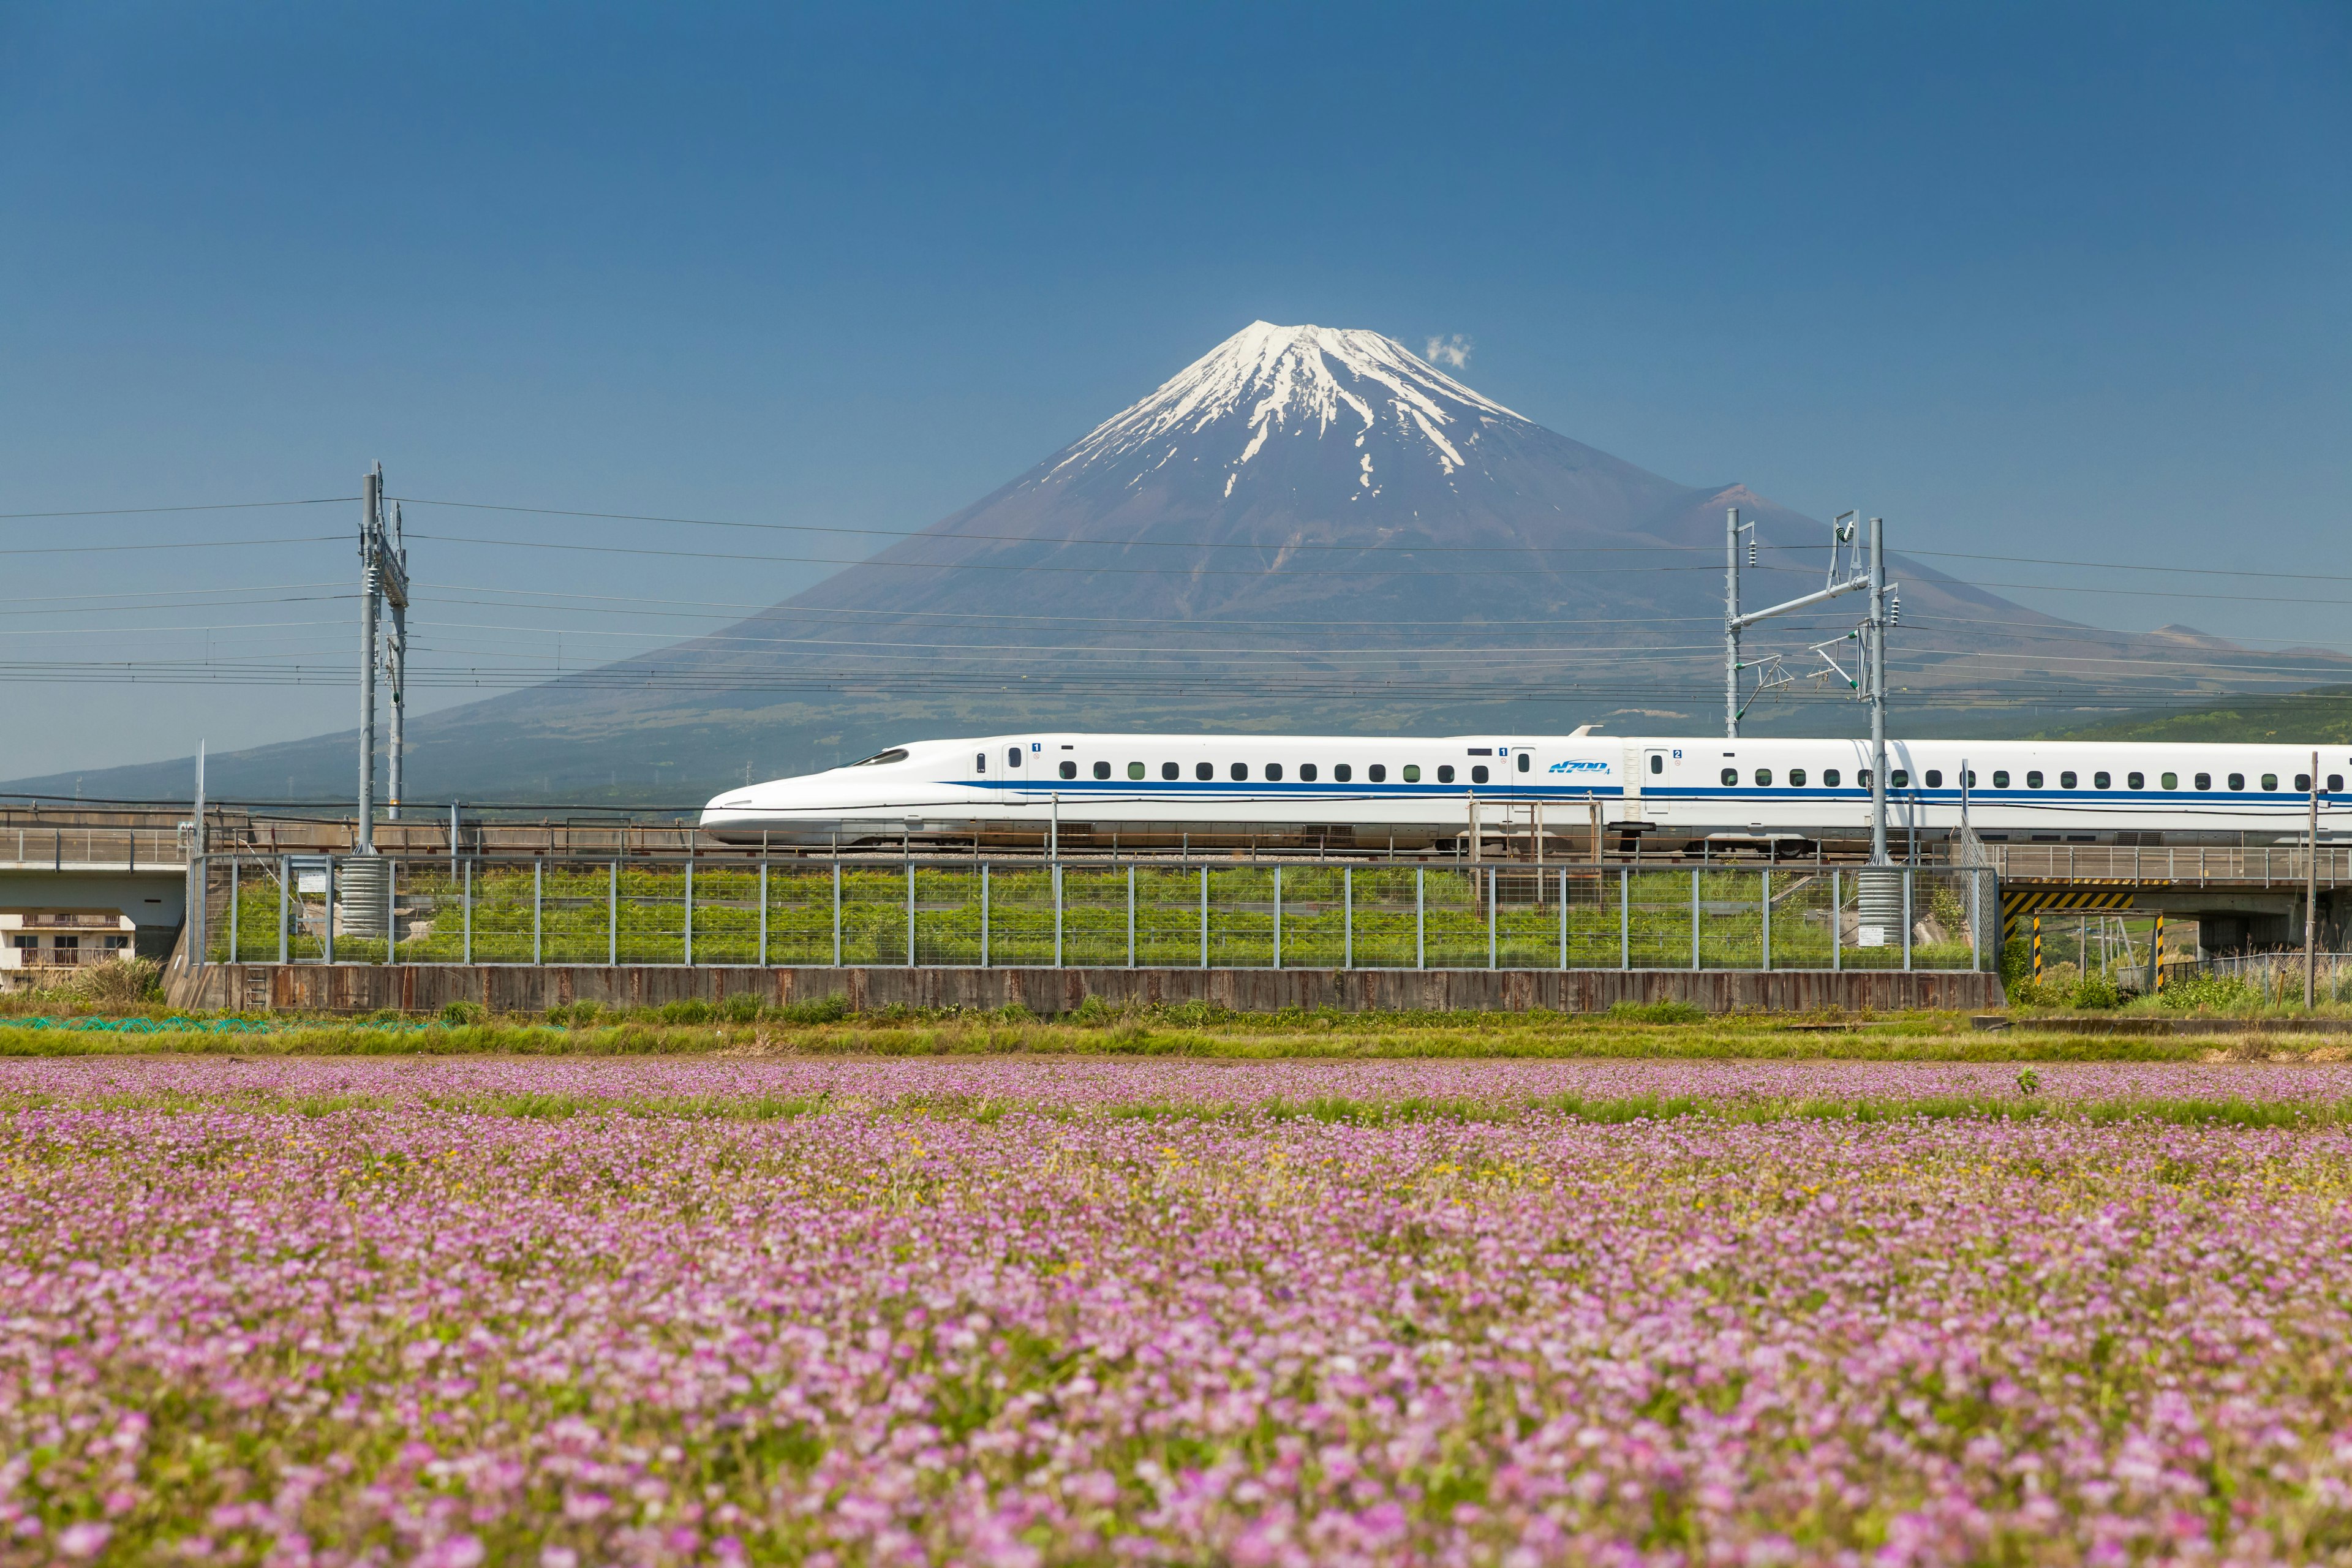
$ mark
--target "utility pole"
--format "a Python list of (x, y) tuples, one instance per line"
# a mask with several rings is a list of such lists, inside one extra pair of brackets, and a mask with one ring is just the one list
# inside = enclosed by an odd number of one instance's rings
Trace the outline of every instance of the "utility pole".
[(201, 970), (205, 963), (208, 945), (208, 869), (206, 829), (205, 741), (201, 738), (195, 762), (193, 818), (188, 861), (190, 869), (184, 896), (185, 922), (188, 931), (189, 970)]
[(1735, 507), (1727, 510), (1726, 604), (1726, 738), (1738, 738), (1740, 715), (1738, 694), (1741, 630), (1738, 562), (1738, 510)]
[(1888, 863), (1886, 835), (1886, 769), (1885, 717), (1886, 708), (1885, 667), (1886, 595), (1883, 542), (1883, 518), (1869, 519), (1869, 634), (1872, 764), (1872, 826), (1871, 864), (1881, 867)]
[(363, 479), (362, 516), (359, 544), (362, 570), (362, 595), (361, 742), (354, 851), (361, 854), (373, 854), (373, 834), (375, 736), (375, 689), (380, 588), (380, 567), (376, 545), (381, 537), (382, 472), (380, 464)]
[(400, 819), (403, 791), (404, 730), (405, 614), (407, 606), (404, 546), (401, 507), (394, 503), (389, 554), (396, 569), (390, 574), (386, 595), (391, 610), (391, 630), (385, 645), (385, 666), (390, 689), (390, 718), (387, 790), (387, 816), (392, 821)]
[(2309, 834), (2306, 873), (2305, 1005), (2307, 1012), (2315, 1006), (2317, 843), (2319, 778), (2319, 753), (2315, 750), (2311, 756), (2309, 806)]

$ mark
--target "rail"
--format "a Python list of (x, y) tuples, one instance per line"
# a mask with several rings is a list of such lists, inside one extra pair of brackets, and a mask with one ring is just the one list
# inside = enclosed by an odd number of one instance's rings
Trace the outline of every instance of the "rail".
[[(2100, 882), (2143, 885), (2305, 886), (2312, 869), (2314, 850), (2295, 846), (2255, 847), (2189, 846), (2033, 845), (1985, 844), (1987, 860), (2006, 883)], [(2352, 881), (2352, 847), (2322, 845), (2316, 851), (2318, 881), (2332, 888)]]
[(1063, 966), (1449, 969), (1970, 970), (1989, 966), (1999, 921), (1997, 880), (1984, 869), (1896, 868), (1338, 863), (1324, 860), (1171, 862), (851, 858), (719, 863), (702, 859), (224, 856), (206, 858), (197, 947), (212, 963), (985, 967)]

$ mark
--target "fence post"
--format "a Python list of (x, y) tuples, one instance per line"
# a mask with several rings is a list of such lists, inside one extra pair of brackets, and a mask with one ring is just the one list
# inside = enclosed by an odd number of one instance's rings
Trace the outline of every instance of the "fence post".
[(1620, 866), (1620, 898), (1621, 972), (1630, 971), (1630, 867)]
[(758, 923), (758, 966), (766, 967), (769, 960), (769, 865), (764, 854), (759, 868), (758, 889), (760, 910)]
[(1343, 969), (1352, 969), (1352, 867), (1343, 866), (1343, 881), (1342, 885), (1343, 903)]
[(461, 891), (461, 961), (469, 966), (472, 962), (472, 918), (473, 910), (472, 889), (474, 860), (469, 857), (464, 861)]
[[(229, 858), (228, 916), (228, 962), (232, 963), (239, 962), (239, 859), (233, 853)], [(132, 836), (135, 854), (135, 828)]]
[[(1984, 905), (1982, 891), (1985, 870), (1978, 868), (1970, 870), (1970, 885), (1968, 908), (1968, 923), (1970, 936), (1971, 954), (1971, 972), (1980, 972), (1982, 967), (1981, 920)], [(2105, 950), (2105, 920), (2103, 916), (2102, 926), (2103, 957), (2103, 973), (2105, 968), (2104, 958)]]
[(1915, 867), (1906, 866), (1904, 869), (1903, 898), (1903, 968), (1906, 973), (1913, 968), (1913, 932)]
[(609, 862), (608, 889), (608, 965), (617, 967), (618, 899), (619, 860)]
[(1569, 966), (1569, 923), (1568, 908), (1569, 882), (1567, 868), (1563, 867), (1559, 869), (1559, 970), (1565, 971)]
[(334, 857), (330, 853), (326, 858), (325, 893), (325, 917), (322, 950), (322, 961), (330, 965), (334, 963), (333, 942), (337, 897)]
[(1208, 868), (1204, 865), (1200, 870), (1200, 967), (1205, 970), (1210, 965), (1209, 880)]
[(990, 942), (990, 868), (984, 862), (981, 868), (980, 892), (980, 966), (985, 969), (991, 965)]
[(1272, 966), (1276, 970), (1282, 968), (1282, 866), (1276, 863), (1273, 871), (1273, 903)]
[(533, 857), (534, 879), (532, 913), (532, 939), (531, 963), (536, 966), (542, 963), (543, 862), (542, 858)]
[[(400, 861), (386, 858), (385, 910), (388, 966), (397, 963), (396, 885)], [(232, 890), (235, 885), (235, 863), (232, 859)], [(232, 934), (234, 939), (235, 917), (232, 906)]]
[(279, 881), (278, 962), (282, 966), (289, 962), (289, 883), (291, 879), (290, 857), (280, 855)]
[(1490, 972), (1497, 967), (1497, 918), (1498, 868), (1489, 866), (1486, 871), (1486, 901), (1488, 915), (1488, 965)]
[(1770, 871), (1768, 867), (1759, 873), (1761, 884), (1760, 906), (1761, 910), (1761, 970), (1768, 973), (1772, 969), (1771, 948), (1771, 910)]
[(1425, 969), (1425, 866), (1417, 866), (1415, 888), (1416, 896), (1415, 952), (1415, 967), (1417, 971)]
[(842, 911), (842, 870), (837, 853), (832, 866), (832, 905), (833, 967), (842, 967), (843, 960)]
[(1051, 888), (1053, 902), (1054, 930), (1054, 966), (1058, 969), (1064, 966), (1063, 869), (1057, 859), (1051, 865)]
[(1832, 959), (1832, 973), (1842, 971), (1842, 874), (1832, 869), (1831, 877), (1832, 897), (1831, 911)]
[(917, 951), (916, 871), (910, 858), (906, 863), (907, 966), (912, 968), (917, 964)]
[(1127, 941), (1128, 949), (1127, 967), (1133, 970), (1137, 965), (1136, 898), (1136, 868), (1131, 863), (1127, 869)]
[(1700, 931), (1700, 882), (1701, 871), (1695, 868), (1691, 872), (1691, 969), (1695, 972), (1701, 968)]
[(690, 967), (694, 965), (693, 944), (694, 906), (694, 861), (690, 854), (684, 868), (682, 954), (684, 964)]

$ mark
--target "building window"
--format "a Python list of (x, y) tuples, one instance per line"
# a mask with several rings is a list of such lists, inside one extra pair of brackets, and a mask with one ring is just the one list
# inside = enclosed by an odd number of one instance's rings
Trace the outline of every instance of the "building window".
[(30, 949), (38, 947), (38, 936), (34, 934), (12, 933), (9, 939), (9, 944), (12, 948), (22, 949)]
[(1720, 778), (1721, 784), (1727, 787), (1737, 785), (1738, 774), (1736, 768), (1725, 768), (1721, 770)]
[(1437, 781), (1441, 784), (1450, 784), (1454, 782), (1455, 770), (1452, 764), (1440, 764), (1437, 770)]
[(2094, 788), (2100, 791), (2111, 789), (2111, 773), (2103, 771), (2095, 773), (2093, 784)]
[(2026, 788), (2033, 790), (2038, 790), (2043, 787), (2043, 773), (2037, 770), (2027, 772), (2026, 778)]
[(2138, 772), (2133, 772), (2126, 774), (2126, 788), (2134, 792), (2145, 789), (2145, 774)]
[(1801, 767), (1790, 769), (1789, 779), (1790, 784), (1793, 787), (1802, 787), (1806, 784), (1808, 776), (1805, 769)]
[(1310, 763), (1300, 765), (1298, 771), (1299, 777), (1302, 782), (1316, 782), (1318, 778), (1318, 765)]
[(1181, 774), (1181, 765), (1173, 762), (1166, 762), (1161, 766), (1161, 778), (1166, 781), (1174, 781), (1179, 779)]
[(1909, 777), (1906, 770), (1891, 770), (1890, 780), (1890, 787), (1896, 789), (1907, 788), (1909, 784)]
[(1059, 765), (1059, 776), (1066, 780), (1075, 779), (1076, 775), (1076, 763), (1071, 760), (1063, 760)]
[(1214, 765), (1207, 762), (1200, 762), (1195, 765), (1195, 777), (1201, 781), (1209, 781), (1214, 778)]
[(1333, 765), (1333, 775), (1336, 782), (1342, 783), (1350, 782), (1352, 777), (1352, 765), (1344, 763)]
[(1402, 781), (1408, 783), (1417, 783), (1421, 781), (1422, 770), (1418, 764), (1405, 764), (1402, 772)]
[(2171, 772), (2166, 772), (2160, 775), (2159, 783), (2162, 789), (2168, 791), (2178, 788), (2178, 774)]
[(1518, 753), (1516, 765), (1518, 772), (1524, 773), (1531, 771), (1531, 753), (1523, 750)]
[(1147, 771), (1145, 763), (1139, 761), (1128, 763), (1127, 775), (1129, 780), (1143, 780), (1146, 776)]
[(2271, 773), (2266, 773), (2262, 776), (2262, 789), (2265, 792), (2274, 792), (2277, 788), (2277, 775)]
[(2211, 788), (2211, 774), (2200, 773), (2194, 776), (2194, 789), (2200, 792), (2209, 792)]
[(1939, 770), (1929, 770), (1925, 774), (1925, 783), (1927, 787), (1930, 789), (1937, 789), (1942, 787), (1942, 775)]
[(1832, 788), (1839, 787), (1842, 774), (1839, 769), (1832, 768), (1824, 770), (1822, 777), (1824, 787)]
[(2072, 790), (2077, 787), (2077, 774), (2072, 771), (2061, 772), (2059, 787), (2063, 790)]
[(1472, 783), (1476, 784), (1487, 784), (1490, 774), (1486, 764), (1474, 764), (1472, 771)]
[(1230, 777), (1236, 782), (1246, 781), (1248, 777), (1248, 764), (1242, 763), (1235, 763), (1230, 765)]
[(2245, 787), (2245, 776), (2242, 773), (2232, 773), (2228, 776), (2228, 786), (2231, 791), (2242, 791)]
[(1769, 787), (1773, 781), (1772, 771), (1768, 768), (1755, 770), (1755, 780), (1758, 787)]
[(1998, 789), (2006, 789), (2010, 787), (2011, 778), (2007, 770), (1996, 770), (1993, 773), (1993, 788)]
[(111, 935), (105, 939), (104, 947), (112, 950), (120, 950), (129, 946), (131, 938), (123, 935)]
[(1653, 752), (1648, 759), (1648, 770), (1654, 775), (1662, 773), (1664, 770), (1664, 758), (1662, 754)]
[(1018, 769), (1022, 764), (1022, 754), (1019, 747), (1011, 747), (1007, 749), (1006, 763), (1008, 769)]
[(1093, 765), (1093, 776), (1097, 780), (1108, 780), (1110, 776), (1110, 764), (1105, 761), (1097, 761)]
[(1283, 765), (1277, 763), (1265, 764), (1264, 777), (1270, 782), (1280, 782), (1284, 775)]

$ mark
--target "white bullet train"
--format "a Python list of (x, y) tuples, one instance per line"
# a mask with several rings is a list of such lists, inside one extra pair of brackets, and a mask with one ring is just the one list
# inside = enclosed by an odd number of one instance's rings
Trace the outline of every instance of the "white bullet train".
[[(703, 810), (702, 828), (727, 843), (854, 848), (908, 843), (1149, 847), (1296, 845), (1356, 851), (1455, 849), (1470, 832), (1526, 836), (1540, 820), (1546, 836), (1577, 847), (1597, 828), (1615, 850), (1638, 841), (1648, 853), (1847, 843), (1867, 837), (1871, 816), (1870, 749), (1867, 741), (1612, 738), (1586, 729), (1570, 734), (1412, 738), (1024, 733), (911, 742), (845, 767), (726, 791)], [(2314, 746), (1997, 741), (1889, 741), (1886, 786), (1891, 833), (1941, 836), (1967, 819), (1986, 841), (2154, 844), (2263, 844), (2297, 839), (2307, 831)], [(2318, 747), (2322, 841), (2352, 837), (2352, 750)]]

